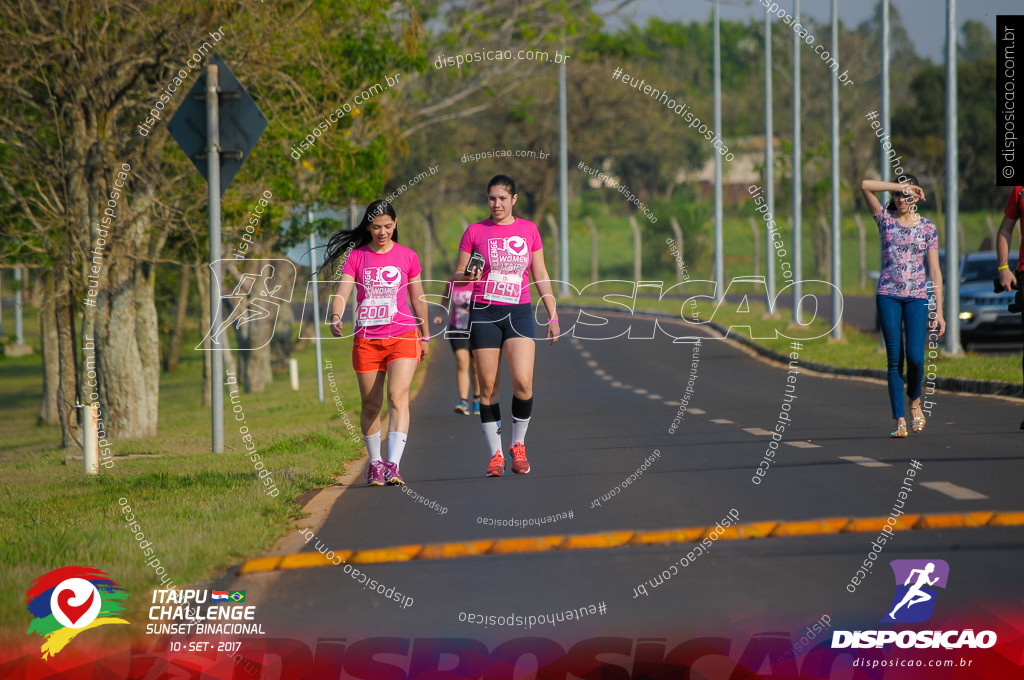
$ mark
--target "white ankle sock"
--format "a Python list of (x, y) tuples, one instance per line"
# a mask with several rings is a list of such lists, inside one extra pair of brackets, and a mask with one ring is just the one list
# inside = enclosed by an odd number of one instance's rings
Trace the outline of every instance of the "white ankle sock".
[(501, 420), (497, 421), (482, 423), (482, 427), (487, 443), (489, 449), (488, 458), (494, 455), (495, 452), (502, 452), (501, 431)]
[(520, 419), (513, 417), (512, 436), (512, 443), (524, 443), (525, 437), (529, 426), (530, 418)]
[(370, 435), (364, 435), (364, 441), (366, 445), (371, 463), (381, 462), (381, 434), (379, 430), (377, 433)]
[(391, 431), (388, 436), (388, 460), (398, 466), (400, 463), (406, 445), (408, 434), (396, 431)]

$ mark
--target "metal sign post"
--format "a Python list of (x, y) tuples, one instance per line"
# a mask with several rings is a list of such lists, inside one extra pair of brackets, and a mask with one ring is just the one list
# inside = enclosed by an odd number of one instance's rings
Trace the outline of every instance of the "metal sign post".
[[(221, 254), (221, 197), (251, 152), (267, 125), (266, 118), (224, 61), (215, 54), (210, 57), (203, 75), (199, 78), (178, 110), (168, 124), (168, 129), (181, 148), (208, 182), (211, 333), (215, 333), (222, 323), (221, 283), (222, 279)], [(211, 386), (212, 452), (222, 453), (224, 449), (223, 418), (223, 350), (212, 348), (210, 385)]]
[[(209, 228), (210, 286), (211, 329), (218, 329), (221, 325), (221, 298), (220, 283), (222, 278), (221, 253), (221, 205), (220, 156), (218, 96), (218, 65), (209, 63), (206, 70), (206, 81), (207, 163)], [(224, 449), (223, 416), (223, 355), (215, 350), (211, 358), (211, 383), (212, 452), (222, 453)]]
[[(311, 229), (309, 237), (310, 251), (311, 282), (315, 322), (314, 327), (315, 349), (317, 368), (317, 378), (318, 398), (321, 403), (325, 401), (324, 391), (322, 349), (319, 331), (320, 324), (319, 317), (320, 312), (317, 274), (316, 253), (316, 236), (315, 231)], [(307, 216), (308, 222), (311, 226), (314, 220), (312, 208), (307, 206)]]

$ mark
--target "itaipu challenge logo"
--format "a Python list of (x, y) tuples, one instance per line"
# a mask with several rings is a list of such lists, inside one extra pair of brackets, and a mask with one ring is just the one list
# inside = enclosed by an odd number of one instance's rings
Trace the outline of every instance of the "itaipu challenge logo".
[(36, 579), (26, 594), (27, 607), (33, 618), (26, 633), (39, 635), (45, 639), (40, 650), (44, 660), (57, 654), (81, 632), (107, 624), (128, 624), (129, 622), (117, 616), (123, 609), (123, 600), (129, 595), (102, 571), (91, 567), (68, 566), (51, 571)]

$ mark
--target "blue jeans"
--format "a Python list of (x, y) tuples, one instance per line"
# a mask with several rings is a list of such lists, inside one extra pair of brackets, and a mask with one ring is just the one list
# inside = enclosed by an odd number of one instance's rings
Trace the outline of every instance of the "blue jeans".
[[(924, 355), (928, 318), (927, 299), (876, 295), (876, 304), (887, 355), (887, 378), (889, 395), (894, 419), (905, 417), (902, 392), (903, 378), (901, 369), (904, 353), (906, 358), (906, 394), (912, 401), (920, 398), (924, 371)], [(905, 330), (906, 345), (902, 344)]]

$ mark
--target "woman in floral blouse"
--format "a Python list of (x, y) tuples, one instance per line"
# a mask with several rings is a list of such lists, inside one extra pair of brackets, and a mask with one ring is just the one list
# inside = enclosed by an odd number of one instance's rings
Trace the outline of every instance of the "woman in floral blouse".
[[(937, 231), (933, 222), (917, 214), (917, 201), (924, 201), (926, 196), (913, 175), (903, 175), (900, 183), (864, 179), (860, 187), (878, 225), (881, 242), (881, 272), (876, 292), (876, 303), (887, 355), (887, 376), (889, 396), (896, 427), (890, 436), (894, 438), (907, 438), (907, 429), (902, 392), (904, 379), (900, 372), (901, 355), (905, 352), (907, 364), (906, 377), (906, 393), (911, 402), (912, 430), (916, 433), (923, 431), (925, 420), (920, 401), (923, 376), (926, 328), (944, 334), (945, 322), (942, 311), (942, 276), (939, 265)], [(874, 193), (889, 191), (893, 199), (884, 208)], [(929, 324), (929, 292), (935, 296), (934, 316)], [(901, 347), (905, 330), (906, 348)], [(927, 274), (925, 264), (928, 259)]]

